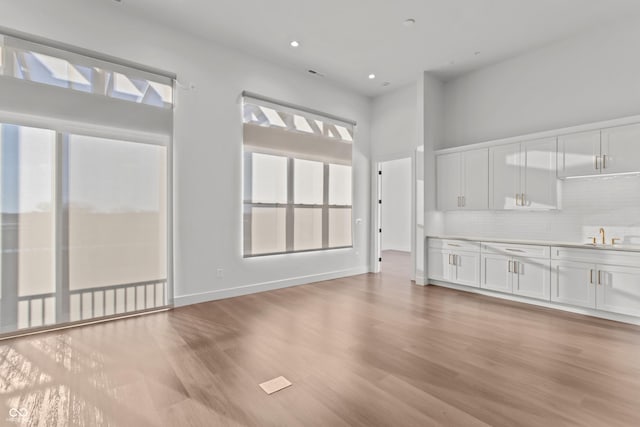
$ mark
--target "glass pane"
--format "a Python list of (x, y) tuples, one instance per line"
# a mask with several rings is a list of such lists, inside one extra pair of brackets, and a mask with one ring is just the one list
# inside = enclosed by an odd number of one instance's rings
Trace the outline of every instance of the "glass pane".
[(352, 246), (352, 240), (351, 219), (352, 209), (345, 208), (341, 209), (333, 208), (335, 209), (329, 209), (329, 247), (335, 247)]
[(294, 251), (316, 249), (322, 249), (322, 208), (296, 208), (294, 211)]
[(278, 253), (286, 251), (286, 208), (265, 208), (253, 207), (251, 217), (251, 254), (255, 255), (271, 253)]
[[(49, 130), (1, 124), (0, 129), (1, 184), (2, 240), (1, 275), (3, 289), (9, 294), (16, 292), (20, 296), (55, 292), (55, 261), (54, 202), (53, 198), (55, 133)], [(1, 298), (11, 298), (8, 294)]]
[(352, 205), (352, 167), (343, 165), (331, 164), (329, 166), (329, 205)]
[(320, 162), (295, 159), (294, 162), (294, 203), (299, 204), (323, 204), (323, 187), (324, 165)]
[(252, 156), (252, 203), (287, 203), (287, 163), (288, 159), (285, 157), (253, 153)]
[[(167, 180), (166, 147), (75, 135), (70, 135), (68, 146), (68, 222), (69, 236), (68, 241), (70, 290), (119, 285), (128, 285), (141, 282), (165, 282), (167, 273), (166, 261), (167, 255), (167, 215), (166, 184)], [(79, 297), (78, 309), (83, 319), (88, 316), (83, 302), (90, 293), (76, 293)], [(133, 295), (136, 288), (131, 285), (124, 288)]]

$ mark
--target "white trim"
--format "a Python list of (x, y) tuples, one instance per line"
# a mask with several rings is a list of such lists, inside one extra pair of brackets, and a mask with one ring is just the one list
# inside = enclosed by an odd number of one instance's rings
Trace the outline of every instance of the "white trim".
[(437, 150), (435, 152), (436, 155), (466, 151), (473, 149), (483, 148), (520, 142), (546, 138), (556, 137), (568, 134), (602, 129), (640, 123), (640, 115), (626, 117), (580, 125), (557, 129), (527, 134), (495, 140), (459, 146)]
[(571, 306), (558, 303), (532, 299), (515, 295), (491, 291), (480, 288), (476, 288), (430, 279), (429, 284), (486, 296), (548, 308), (578, 314), (631, 324), (640, 326), (640, 318), (636, 317), (630, 316), (593, 309)]
[(355, 268), (324, 273), (314, 275), (302, 276), (280, 280), (266, 282), (240, 286), (193, 294), (178, 296), (174, 296), (174, 306), (177, 307), (240, 296), (306, 284), (365, 274), (369, 273), (369, 265)]

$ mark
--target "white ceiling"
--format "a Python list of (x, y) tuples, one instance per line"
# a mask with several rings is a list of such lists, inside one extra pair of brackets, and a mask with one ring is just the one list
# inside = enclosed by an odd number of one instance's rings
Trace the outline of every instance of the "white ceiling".
[[(437, 71), (446, 79), (591, 28), (640, 14), (640, 1), (636, 0), (314, 0), (123, 0), (113, 6), (123, 8), (123, 12), (140, 15), (289, 67), (298, 68), (302, 73), (311, 68), (325, 74), (327, 78), (371, 97), (415, 80), (423, 70)], [(414, 18), (417, 22), (411, 29), (401, 25), (406, 18)], [(302, 45), (295, 49), (288, 45), (294, 38)], [(373, 72), (378, 77), (372, 81), (366, 77)], [(384, 81), (392, 83), (387, 87), (381, 86)]]

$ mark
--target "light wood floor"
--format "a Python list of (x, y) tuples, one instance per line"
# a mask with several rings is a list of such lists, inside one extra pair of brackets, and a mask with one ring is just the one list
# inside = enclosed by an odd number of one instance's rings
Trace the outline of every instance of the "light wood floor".
[[(10, 408), (26, 408), (23, 425), (218, 426), (422, 426), (437, 425), (460, 426), (640, 426), (640, 328), (431, 286), (423, 287), (412, 285), (392, 268), (380, 275), (365, 275), (185, 307), (168, 312), (0, 342), (0, 425), (20, 425), (8, 415)], [(294, 385), (271, 396), (262, 393), (257, 383), (282, 375), (286, 376)]]

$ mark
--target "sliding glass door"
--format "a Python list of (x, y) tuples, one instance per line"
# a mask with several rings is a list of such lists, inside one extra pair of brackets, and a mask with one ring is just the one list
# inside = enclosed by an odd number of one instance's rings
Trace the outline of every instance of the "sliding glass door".
[(0, 198), (2, 255), (0, 259), (0, 326), (2, 333), (142, 311), (167, 306), (170, 302), (167, 281), (168, 239), (168, 147), (163, 144), (144, 143), (58, 132), (51, 130), (0, 123)]

